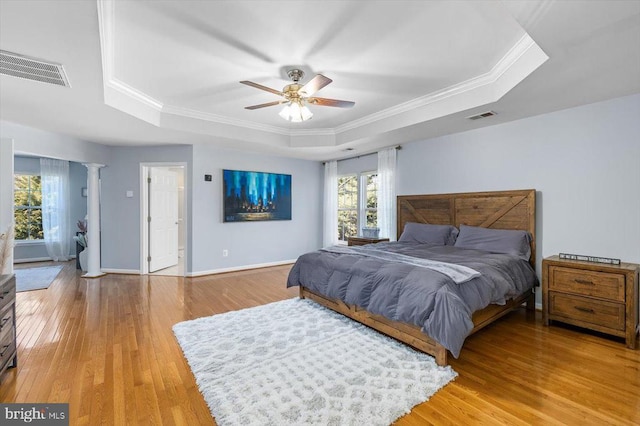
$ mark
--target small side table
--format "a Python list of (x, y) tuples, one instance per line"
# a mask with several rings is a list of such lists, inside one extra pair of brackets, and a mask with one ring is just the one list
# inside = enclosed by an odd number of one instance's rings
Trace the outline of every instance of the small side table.
[(348, 246), (360, 246), (369, 244), (373, 244), (381, 242), (385, 242), (389, 241), (389, 238), (375, 238), (355, 237), (348, 237)]
[(542, 263), (542, 285), (543, 323), (548, 326), (552, 321), (558, 321), (624, 338), (628, 348), (636, 349), (638, 319), (638, 284), (640, 272), (640, 265), (624, 262), (619, 265), (611, 265), (561, 259), (556, 255), (544, 259)]

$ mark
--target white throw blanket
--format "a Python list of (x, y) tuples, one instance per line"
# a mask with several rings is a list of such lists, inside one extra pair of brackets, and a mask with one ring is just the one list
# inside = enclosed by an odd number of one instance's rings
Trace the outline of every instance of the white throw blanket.
[(447, 276), (459, 285), (481, 275), (479, 272), (473, 269), (460, 265), (426, 259), (375, 249), (373, 245), (358, 247), (348, 247), (335, 245), (320, 250), (335, 253), (357, 255), (395, 262), (399, 262), (428, 269), (438, 272)]

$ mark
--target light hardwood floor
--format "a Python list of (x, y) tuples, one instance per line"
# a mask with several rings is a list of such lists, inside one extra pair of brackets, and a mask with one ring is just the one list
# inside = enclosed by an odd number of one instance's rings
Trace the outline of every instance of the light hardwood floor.
[[(288, 266), (188, 279), (179, 277), (112, 275), (90, 280), (83, 279), (70, 261), (49, 289), (17, 294), (18, 366), (1, 377), (0, 402), (68, 402), (70, 406), (70, 424), (75, 425), (113, 424), (118, 425), (152, 424), (207, 425), (214, 423), (171, 330), (172, 325), (180, 321), (263, 304), (296, 296), (297, 289), (285, 289)], [(640, 351), (627, 349), (623, 343), (563, 327), (543, 327), (539, 313), (533, 316), (522, 309), (510, 314), (468, 339), (459, 359), (451, 359), (451, 366), (460, 374), (457, 379), (399, 421), (397, 425), (454, 424), (578, 424), (582, 425), (640, 424)]]

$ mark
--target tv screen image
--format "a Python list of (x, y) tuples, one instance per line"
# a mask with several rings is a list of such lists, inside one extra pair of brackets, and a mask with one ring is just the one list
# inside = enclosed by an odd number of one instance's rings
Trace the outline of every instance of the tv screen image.
[(291, 220), (291, 175), (262, 172), (231, 170), (223, 170), (224, 222), (262, 221), (269, 220)]

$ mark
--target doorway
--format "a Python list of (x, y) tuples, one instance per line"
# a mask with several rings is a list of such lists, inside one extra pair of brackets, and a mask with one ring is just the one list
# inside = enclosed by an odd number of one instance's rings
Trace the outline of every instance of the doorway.
[(186, 208), (185, 199), (186, 163), (141, 163), (141, 273), (146, 274), (176, 276), (185, 276)]

